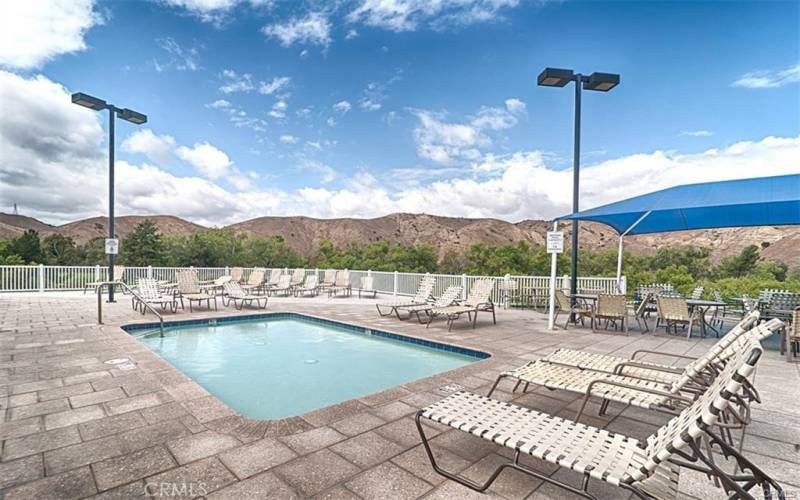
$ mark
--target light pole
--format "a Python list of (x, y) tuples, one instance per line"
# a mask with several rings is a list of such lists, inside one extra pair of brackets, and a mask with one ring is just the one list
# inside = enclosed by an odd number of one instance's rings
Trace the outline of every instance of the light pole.
[[(73, 103), (96, 111), (109, 110), (109, 202), (108, 235), (109, 239), (113, 239), (115, 235), (114, 226), (114, 174), (115, 152), (115, 115), (122, 119), (138, 125), (147, 123), (147, 116), (127, 108), (119, 108), (101, 99), (82, 93), (75, 93), (70, 97)], [(108, 253), (108, 281), (114, 281), (114, 253)], [(109, 286), (109, 302), (114, 302), (114, 286)]]
[[(607, 92), (619, 84), (620, 78), (619, 74), (601, 73), (595, 72), (588, 76), (567, 69), (545, 68), (538, 77), (538, 86), (563, 87), (571, 82), (575, 82), (575, 100), (573, 174), (573, 213), (577, 213), (579, 209), (579, 187), (580, 153), (581, 95), (581, 89)], [(570, 289), (573, 307), (576, 301), (575, 296), (577, 292), (578, 248), (578, 220), (572, 220), (571, 249), (571, 270)]]

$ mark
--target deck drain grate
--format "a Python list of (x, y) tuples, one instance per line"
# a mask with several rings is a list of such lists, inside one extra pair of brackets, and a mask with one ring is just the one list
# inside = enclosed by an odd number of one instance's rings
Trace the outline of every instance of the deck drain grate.
[(104, 364), (115, 365), (119, 365), (127, 363), (130, 363), (131, 360), (128, 358), (115, 358), (104, 361)]
[(454, 384), (449, 384), (440, 386), (437, 390), (440, 394), (447, 395), (460, 391), (464, 390), (464, 387), (458, 384), (452, 383)]

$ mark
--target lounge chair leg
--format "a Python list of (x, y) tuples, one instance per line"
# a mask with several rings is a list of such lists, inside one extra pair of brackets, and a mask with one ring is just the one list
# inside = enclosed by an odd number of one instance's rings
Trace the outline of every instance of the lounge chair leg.
[(496, 315), (494, 305), (492, 305), (491, 310), (493, 318), (493, 324), (497, 325), (496, 324)]
[[(491, 394), (494, 392), (498, 385), (501, 380), (507, 377), (508, 376), (504, 374), (500, 374), (490, 389), (489, 393), (488, 391), (487, 397), (491, 397)], [(520, 382), (521, 381), (518, 381), (514, 388), (512, 392), (515, 391)]]

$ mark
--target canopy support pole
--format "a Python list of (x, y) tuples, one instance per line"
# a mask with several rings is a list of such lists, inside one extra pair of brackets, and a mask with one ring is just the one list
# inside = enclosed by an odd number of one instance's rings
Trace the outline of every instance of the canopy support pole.
[(620, 234), (618, 248), (617, 271), (616, 280), (618, 292), (622, 294), (622, 288), (621, 275), (622, 269), (623, 247), (623, 240), (626, 235), (631, 231), (641, 222), (648, 216), (653, 212), (651, 210), (646, 212), (641, 216), (629, 227), (622, 233)]
[[(549, 285), (549, 301), (548, 324), (548, 330), (554, 330), (554, 319), (555, 297), (555, 284), (557, 269), (557, 253), (553, 252), (551, 255), (551, 271)], [(554, 221), (553, 231), (557, 231), (558, 227), (558, 222)]]

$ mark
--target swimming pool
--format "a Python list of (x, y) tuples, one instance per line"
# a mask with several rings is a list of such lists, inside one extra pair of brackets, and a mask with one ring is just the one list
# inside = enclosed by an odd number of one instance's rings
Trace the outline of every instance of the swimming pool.
[[(179, 322), (167, 327), (162, 338), (158, 332), (143, 334), (138, 340), (243, 416), (255, 419), (275, 419), (298, 415), (315, 409), (360, 397), (398, 385), (472, 363), (488, 356), (484, 353), (291, 313), (273, 313), (244, 320), (235, 317), (197, 322)], [(133, 325), (124, 328), (132, 333), (142, 332), (141, 325)]]

